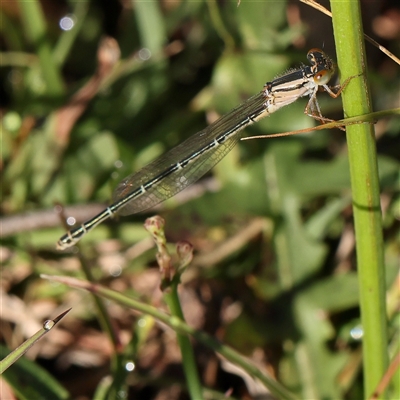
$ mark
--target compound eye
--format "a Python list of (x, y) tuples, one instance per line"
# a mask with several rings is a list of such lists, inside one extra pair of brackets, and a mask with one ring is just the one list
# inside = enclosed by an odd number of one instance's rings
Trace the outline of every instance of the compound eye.
[(313, 64), (317, 63), (317, 58), (321, 58), (320, 59), (324, 58), (325, 55), (323, 51), (317, 48), (312, 48), (314, 49), (309, 50), (307, 54), (307, 57), (309, 61)]
[(321, 70), (313, 77), (314, 81), (317, 85), (326, 85), (330, 80), (332, 76), (333, 72), (328, 70)]

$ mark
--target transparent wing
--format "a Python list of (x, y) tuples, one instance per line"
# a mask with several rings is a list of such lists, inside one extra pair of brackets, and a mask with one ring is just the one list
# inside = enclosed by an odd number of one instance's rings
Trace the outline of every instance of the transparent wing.
[[(132, 174), (119, 183), (113, 195), (113, 201), (117, 203), (142, 187), (147, 188), (144, 192), (130, 201), (119, 211), (119, 215), (129, 215), (152, 207), (181, 191), (199, 179), (221, 160), (233, 147), (240, 138), (240, 131), (253, 122), (253, 119), (260, 118), (261, 114), (266, 113), (266, 108), (264, 104), (266, 100), (263, 92), (250, 98), (239, 106), (213, 123), (203, 130), (195, 134), (137, 172)], [(178, 163), (182, 163), (182, 167), (169, 173)], [(214, 143), (219, 140), (218, 146)], [(154, 183), (149, 185), (150, 181)]]

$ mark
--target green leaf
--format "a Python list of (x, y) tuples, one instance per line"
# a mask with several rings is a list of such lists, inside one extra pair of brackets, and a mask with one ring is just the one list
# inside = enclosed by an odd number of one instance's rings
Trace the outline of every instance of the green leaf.
[[(14, 390), (20, 400), (45, 399), (59, 400), (71, 398), (69, 394), (47, 371), (40, 367), (37, 362), (33, 362), (25, 358), (21, 358), (3, 373), (3, 376)], [(8, 354), (8, 350), (4, 346), (0, 346), (0, 357), (3, 358)]]

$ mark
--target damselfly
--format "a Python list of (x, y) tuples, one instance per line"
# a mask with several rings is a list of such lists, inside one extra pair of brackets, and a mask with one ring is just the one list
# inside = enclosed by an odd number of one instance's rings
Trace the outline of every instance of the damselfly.
[(332, 97), (337, 97), (341, 90), (336, 93), (327, 85), (334, 72), (334, 65), (331, 59), (320, 49), (311, 49), (307, 55), (310, 65), (293, 70), (265, 84), (261, 92), (255, 95), (201, 131), (195, 134), (137, 172), (132, 174), (119, 183), (113, 195), (114, 203), (99, 214), (63, 235), (57, 243), (57, 248), (61, 250), (70, 247), (79, 241), (85, 234), (117, 212), (121, 215), (128, 215), (148, 209), (176, 194), (199, 179), (221, 160), (233, 147), (241, 137), (240, 132), (246, 127), (304, 96), (310, 97), (305, 110), (307, 114), (321, 121), (325, 121), (321, 114), (316, 97), (319, 87), (323, 87)]

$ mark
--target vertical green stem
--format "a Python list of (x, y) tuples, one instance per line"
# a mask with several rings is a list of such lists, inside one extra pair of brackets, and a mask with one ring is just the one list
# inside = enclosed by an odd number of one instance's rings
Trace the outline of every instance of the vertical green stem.
[[(195, 400), (199, 400), (203, 399), (202, 389), (199, 378), (192, 346), (188, 335), (177, 332), (177, 337), (182, 356), (183, 370), (184, 368), (189, 394), (190, 392), (191, 399)], [(182, 321), (184, 321), (184, 318), (177, 291), (178, 283), (176, 279), (165, 294), (164, 298), (170, 310), (172, 315)]]
[[(170, 310), (171, 314), (171, 320), (177, 323), (184, 322), (184, 317), (178, 294), (178, 286), (180, 282), (180, 273), (172, 263), (172, 259), (168, 251), (164, 229), (165, 223), (164, 219), (157, 215), (147, 219), (144, 225), (145, 229), (152, 235), (158, 250), (157, 255), (157, 261), (159, 265), (161, 278), (161, 288), (164, 294), (164, 299)], [(203, 400), (202, 388), (197, 370), (194, 353), (191, 343), (187, 334), (177, 331), (177, 339), (181, 352), (183, 368), (185, 375), (188, 389), (191, 399), (196, 400)], [(182, 268), (186, 262), (190, 262), (192, 255), (192, 247), (177, 245), (177, 252)]]
[[(382, 227), (380, 203), (377, 159), (373, 125), (368, 124), (347, 126), (347, 135), (353, 202), (353, 206), (356, 240), (357, 264), (359, 276), (361, 317), (364, 333), (363, 340), (364, 398), (368, 398), (373, 392), (386, 369), (388, 360), (387, 347), (387, 326), (386, 322), (384, 264)], [(345, 117), (350, 117), (371, 113), (371, 103), (367, 78), (365, 51), (359, 0), (331, 0), (331, 6), (338, 63), (342, 79), (352, 76), (362, 75), (352, 79), (342, 95)]]
[[(117, 395), (117, 392), (123, 384), (121, 380), (125, 378), (125, 375), (121, 371), (123, 368), (123, 355), (121, 354), (122, 346), (116, 331), (113, 326), (112, 321), (103, 300), (95, 294), (91, 294), (97, 309), (97, 317), (100, 325), (105, 333), (106, 332), (112, 344), (114, 351), (111, 360), (111, 365), (112, 375), (114, 378), (111, 384), (106, 388), (107, 395), (105, 395), (105, 399), (115, 399)], [(93, 283), (96, 281), (88, 264), (85, 258), (81, 254), (80, 259), (82, 270), (87, 280)]]

